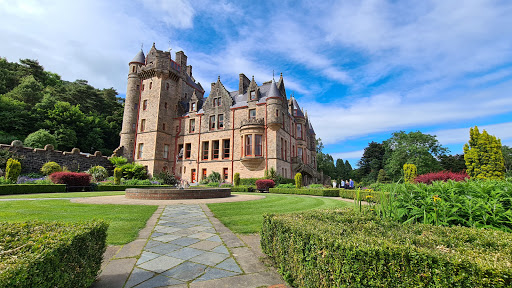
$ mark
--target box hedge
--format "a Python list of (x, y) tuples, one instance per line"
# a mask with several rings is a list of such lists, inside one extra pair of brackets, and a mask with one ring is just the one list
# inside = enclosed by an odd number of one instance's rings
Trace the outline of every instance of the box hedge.
[(417, 224), (401, 224), (369, 215), (358, 214), (350, 210), (314, 210), (301, 213), (280, 215), (264, 215), (261, 237), (261, 245), (264, 252), (271, 257), (287, 281), (294, 287), (512, 287), (512, 234), (493, 230), (459, 227), (446, 227)]
[(264, 178), (240, 178), (240, 185), (249, 186), (256, 186), (256, 181)]
[(381, 197), (389, 197), (389, 193), (387, 192), (376, 192), (372, 190), (371, 191), (367, 190), (359, 190), (359, 200), (357, 196), (358, 190), (356, 189), (339, 189), (339, 197), (347, 199), (352, 199), (356, 200), (369, 201), (368, 197), (369, 198), (371, 198), (372, 202), (375, 202), (380, 203)]
[(66, 185), (62, 184), (51, 185), (45, 184), (5, 184), (0, 186), (0, 195), (28, 194), (37, 193), (57, 193), (66, 192)]
[(239, 186), (231, 187), (231, 192), (254, 192), (256, 189), (256, 187), (252, 186), (245, 186), (241, 185)]
[(294, 188), (270, 188), (269, 191), (270, 193), (283, 194), (290, 194), (307, 195), (322, 196), (335, 197), (339, 197), (339, 189), (314, 189), (298, 188), (300, 189)]
[(127, 189), (128, 188), (149, 188), (153, 187), (164, 188), (174, 188), (174, 186), (166, 185), (98, 185), (94, 186), (94, 191), (123, 191)]
[(0, 287), (89, 287), (94, 281), (100, 269), (103, 254), (106, 248), (106, 241), (108, 224), (102, 221), (74, 223), (48, 222), (35, 222), (13, 223), (0, 222), (0, 247), (2, 247), (0, 255)]

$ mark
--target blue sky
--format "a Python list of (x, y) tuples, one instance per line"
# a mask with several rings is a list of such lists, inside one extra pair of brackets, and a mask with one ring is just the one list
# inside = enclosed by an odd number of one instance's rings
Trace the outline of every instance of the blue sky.
[(132, 1), (0, 0), (0, 56), (12, 61), (22, 58), (38, 59), (46, 69), (60, 74), (64, 80), (87, 79), (93, 86), (101, 88), (115, 87), (122, 96), (125, 92), (128, 63), (143, 45), (146, 52), (154, 41), (159, 49), (183, 50), (187, 55), (195, 77), (209, 93), (210, 84), (220, 76), (227, 89), (236, 90), (238, 86), (238, 74), (243, 73), (260, 83), (272, 79), (272, 73), (283, 73), (288, 94), (293, 93), (310, 117), (317, 133), (324, 143), (326, 152), (355, 164), (369, 142), (386, 140), (395, 130), (416, 131), (437, 135), (440, 142), (454, 153), (461, 153), (463, 144), (469, 139), (469, 127), (477, 125), (502, 139), (502, 143), (512, 147), (512, 19), (512, 1), (506, 1), (328, 1), (278, 1), (138, 0)]

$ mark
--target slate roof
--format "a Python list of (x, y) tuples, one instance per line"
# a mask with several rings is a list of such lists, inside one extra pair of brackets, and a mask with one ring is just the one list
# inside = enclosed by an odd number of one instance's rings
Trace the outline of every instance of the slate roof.
[(141, 49), (136, 55), (130, 62), (130, 63), (135, 62), (143, 64), (145, 64), (145, 56), (143, 50)]
[[(268, 97), (283, 97), (278, 89), (274, 80), (271, 82), (266, 82), (259, 86), (258, 85), (259, 91), (259, 96), (258, 94), (259, 99), (257, 103), (265, 103)], [(229, 93), (232, 98), (234, 103), (230, 108), (235, 108), (247, 106), (247, 104), (249, 97), (249, 91), (247, 91), (243, 94), (238, 94), (238, 91), (234, 91)]]

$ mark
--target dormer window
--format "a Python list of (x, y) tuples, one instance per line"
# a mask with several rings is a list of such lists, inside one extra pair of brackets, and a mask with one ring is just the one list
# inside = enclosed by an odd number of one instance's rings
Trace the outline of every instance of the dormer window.
[(250, 109), (249, 112), (249, 119), (255, 119), (256, 117), (256, 109)]
[(196, 111), (196, 102), (192, 102), (194, 103), (191, 103), (191, 110), (189, 111), (193, 112)]
[(256, 100), (256, 91), (254, 90), (250, 92), (250, 100)]

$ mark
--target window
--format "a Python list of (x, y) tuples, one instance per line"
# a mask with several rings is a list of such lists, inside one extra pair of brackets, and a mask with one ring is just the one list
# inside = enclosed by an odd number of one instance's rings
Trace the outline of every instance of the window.
[(164, 108), (167, 109), (168, 108), (168, 104), (166, 101), (164, 104)]
[(252, 135), (246, 135), (245, 138), (245, 155), (248, 156), (252, 155)]
[(136, 87), (137, 91), (140, 91), (140, 85), (137, 85)]
[(138, 148), (137, 158), (140, 159), (142, 159), (143, 155), (143, 149), (144, 145), (143, 143), (139, 143)]
[(203, 155), (202, 159), (204, 160), (208, 160), (209, 147), (209, 143), (208, 141), (204, 141), (202, 146), (203, 148)]
[(146, 131), (145, 130), (146, 119), (142, 119), (141, 121), (141, 125), (140, 130), (142, 132)]
[(228, 168), (223, 168), (223, 176), (224, 178), (222, 179), (227, 180), (228, 180)]
[(296, 146), (292, 145), (292, 157), (296, 156), (295, 155), (295, 147)]
[(183, 155), (184, 153), (183, 148), (183, 144), (179, 144), (178, 147), (178, 159), (183, 159)]
[(298, 139), (302, 139), (303, 138), (302, 135), (302, 126), (301, 124), (297, 124), (297, 137)]
[(185, 146), (185, 158), (189, 159), (190, 157), (191, 159), (191, 143), (187, 143)]
[(281, 138), (281, 159), (284, 159), (284, 140), (285, 139)]
[(284, 155), (285, 153), (284, 158), (287, 162), (288, 159), (287, 154), (287, 140), (285, 140), (284, 151)]
[(164, 145), (163, 157), (164, 159), (168, 159), (169, 153), (169, 145)]
[(262, 156), (262, 135), (255, 135), (255, 156)]
[(202, 179), (208, 178), (207, 177), (207, 170), (208, 169), (204, 168), (202, 170)]
[(214, 130), (215, 128), (215, 115), (211, 115), (213, 116), (210, 116), (210, 130)]
[(150, 82), (149, 90), (150, 89), (151, 91), (152, 87), (152, 82)]
[(191, 105), (191, 111), (196, 111), (196, 102), (193, 102)]
[(133, 66), (132, 71), (133, 72), (135, 72), (136, 68), (137, 67)]
[(219, 157), (219, 140), (216, 140), (212, 141), (212, 159), (218, 159)]
[(300, 146), (298, 149), (298, 158), (304, 162), (303, 159), (303, 150)]
[(249, 112), (249, 119), (255, 119), (256, 117), (256, 109), (250, 109)]
[(217, 98), (217, 106), (221, 106), (222, 104), (222, 98)]
[(166, 90), (169, 90), (169, 85), (170, 87), (169, 83), (166, 83)]
[(164, 123), (163, 122), (162, 127), (163, 131), (167, 130), (166, 129), (166, 124)]
[(143, 84), (142, 87), (142, 91), (146, 90), (145, 89), (145, 84)]
[(250, 92), (250, 100), (255, 100), (256, 98), (256, 90), (255, 92), (254, 90)]
[(280, 116), (279, 115), (279, 111), (280, 110), (276, 109), (276, 117)]
[(218, 117), (218, 129), (223, 129), (224, 127), (223, 118), (223, 114), (219, 114)]
[(195, 132), (195, 119), (190, 119), (189, 124), (189, 133), (191, 133)]
[(144, 100), (143, 103), (143, 110), (146, 110), (147, 108), (147, 100)]
[(132, 131), (135, 131), (136, 129), (136, 125), (134, 122), (132, 125)]
[(285, 127), (285, 119), (284, 112), (282, 112), (282, 128), (284, 131)]
[(230, 139), (224, 139), (223, 142), (223, 159), (231, 158), (230, 157)]

